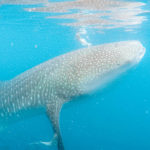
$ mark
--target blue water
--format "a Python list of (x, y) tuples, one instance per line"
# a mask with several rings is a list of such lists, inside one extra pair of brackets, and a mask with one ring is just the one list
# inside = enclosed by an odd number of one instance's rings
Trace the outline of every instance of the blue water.
[[(104, 28), (113, 25), (114, 22), (107, 24), (100, 28), (95, 28), (91, 25), (83, 24), (76, 26), (62, 24), (65, 23), (72, 23), (77, 22), (73, 19), (61, 18), (48, 18), (48, 16), (55, 16), (77, 13), (79, 8), (75, 8), (69, 12), (32, 11), (28, 11), (24, 8), (33, 8), (44, 7), (44, 5), (37, 3), (33, 0), (29, 0), (25, 3), (20, 4), (23, 0), (10, 1), (8, 0), (0, 2), (0, 80), (8, 80), (37, 65), (56, 56), (90, 45), (96, 45), (106, 43), (128, 40), (138, 40), (143, 44), (146, 49), (146, 54), (140, 63), (135, 67), (123, 74), (119, 78), (108, 85), (105, 89), (96, 91), (96, 92), (81, 98), (81, 100), (73, 101), (65, 105), (61, 111), (60, 124), (65, 150), (146, 150), (150, 150), (150, 38), (150, 12), (150, 2), (146, 0), (129, 1), (132, 3), (137, 2), (143, 2), (146, 5), (133, 8), (132, 13), (140, 12), (134, 15), (138, 18), (127, 19), (130, 16), (124, 17), (123, 16), (132, 9), (127, 7), (122, 15), (122, 20), (116, 21), (117, 25), (121, 22), (127, 22), (121, 26), (117, 26), (110, 28)], [(54, 146), (51, 147), (38, 142), (40, 141), (48, 141), (52, 138), (53, 134), (52, 128), (50, 122), (44, 113), (43, 114), (14, 123), (7, 127), (4, 131), (0, 132), (0, 150), (41, 150), (58, 149)], [(82, 10), (83, 15), (84, 14), (92, 13), (87, 10)], [(109, 16), (105, 15), (104, 14), (103, 19), (109, 20)], [(137, 24), (141, 16), (145, 18)], [(48, 2), (51, 4), (57, 2), (53, 0)], [(86, 43), (83, 43), (81, 39), (85, 39)], [(112, 11), (108, 9), (99, 11)], [(112, 16), (117, 18), (117, 13)], [(133, 24), (129, 24), (133, 21)], [(99, 22), (99, 25), (103, 24)], [(114, 7), (114, 12), (116, 8)], [(82, 32), (83, 30), (87, 32)]]

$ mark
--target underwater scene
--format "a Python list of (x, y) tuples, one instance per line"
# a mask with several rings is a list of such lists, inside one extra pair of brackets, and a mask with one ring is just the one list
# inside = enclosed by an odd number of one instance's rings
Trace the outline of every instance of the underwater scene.
[(146, 0), (0, 0), (0, 150), (150, 150), (150, 37), (150, 1)]

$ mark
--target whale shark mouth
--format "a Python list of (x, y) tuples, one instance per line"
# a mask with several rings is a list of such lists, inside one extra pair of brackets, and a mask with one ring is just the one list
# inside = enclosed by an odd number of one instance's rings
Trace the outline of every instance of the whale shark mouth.
[(144, 57), (145, 53), (145, 51), (146, 51), (144, 47), (139, 51), (138, 57), (137, 55), (135, 62), (136, 64), (140, 62), (140, 60)]

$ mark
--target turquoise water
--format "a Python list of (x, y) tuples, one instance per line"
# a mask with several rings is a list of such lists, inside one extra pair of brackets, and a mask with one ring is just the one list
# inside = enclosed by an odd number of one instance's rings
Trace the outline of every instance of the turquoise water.
[[(81, 100), (71, 102), (63, 106), (60, 118), (60, 124), (65, 150), (149, 150), (150, 148), (150, 91), (150, 55), (149, 51), (150, 47), (150, 29), (150, 15), (149, 13), (150, 9), (148, 0), (126, 1), (118, 1), (114, 4), (112, 0), (103, 1), (104, 6), (98, 5), (101, 1), (85, 1), (78, 0), (79, 4), (60, 1), (39, 1), (30, 0), (26, 1), (20, 0), (5, 0), (0, 1), (0, 80), (9, 80), (23, 72), (39, 64), (56, 56), (84, 47), (91, 45), (95, 45), (120, 41), (133, 40), (137, 40), (141, 42), (146, 49), (146, 54), (139, 64), (122, 75), (110, 84), (104, 90), (99, 90), (87, 96), (81, 98)], [(53, 135), (51, 124), (44, 113), (41, 115), (25, 119), (10, 125), (5, 130), (0, 132), (0, 150), (39, 150), (58, 149), (54, 146), (49, 146), (45, 144), (41, 144), (40, 141), (49, 141)]]

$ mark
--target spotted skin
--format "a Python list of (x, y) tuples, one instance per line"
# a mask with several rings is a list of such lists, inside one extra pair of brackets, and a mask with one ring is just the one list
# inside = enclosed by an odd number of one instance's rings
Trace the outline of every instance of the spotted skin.
[(111, 77), (111, 73), (114, 72), (118, 74), (119, 70), (122, 70), (123, 66), (129, 66), (127, 68), (139, 62), (145, 53), (145, 49), (139, 41), (122, 41), (124, 42), (119, 42), (94, 46), (77, 50), (57, 57), (39, 65), (25, 72), (11, 80), (0, 84), (0, 118), (8, 119), (15, 115), (19, 117), (24, 114), (20, 112), (29, 110), (33, 108), (45, 107), (47, 111), (48, 116), (51, 121), (56, 137), (58, 141), (58, 150), (64, 150), (64, 148), (60, 132), (59, 123), (59, 113), (62, 107), (62, 105), (75, 97), (89, 92), (102, 85), (103, 81), (107, 78)]

